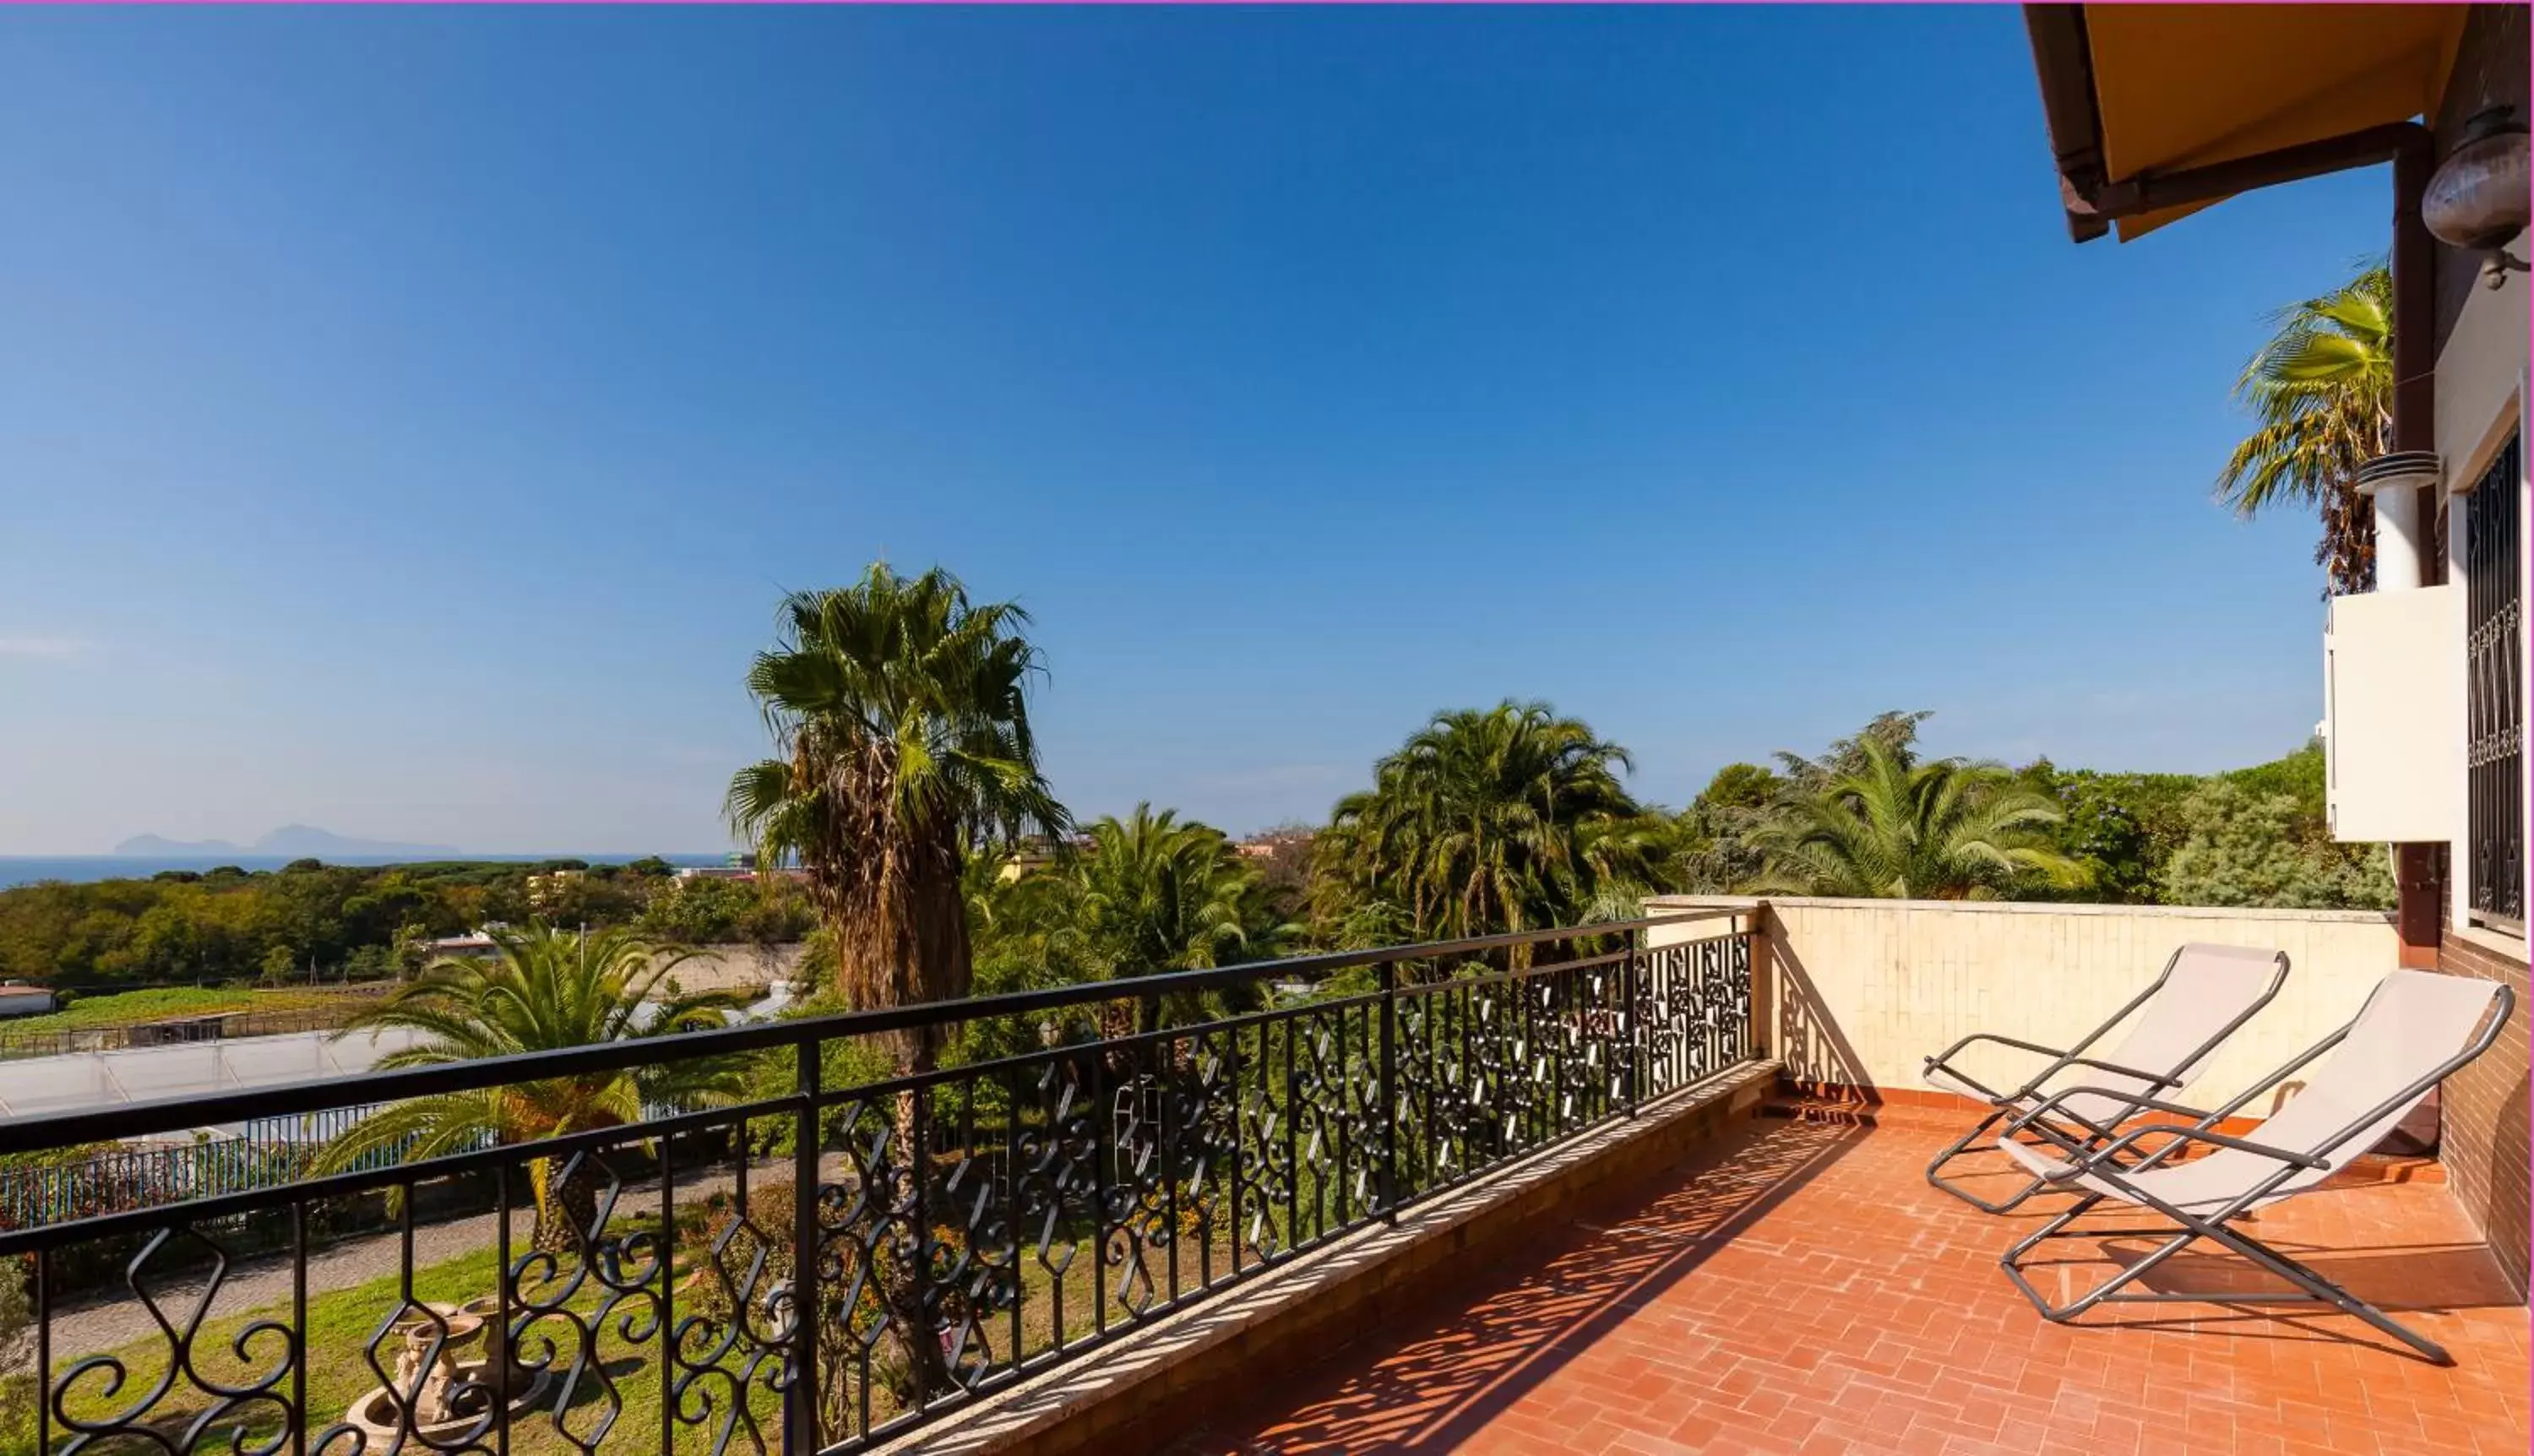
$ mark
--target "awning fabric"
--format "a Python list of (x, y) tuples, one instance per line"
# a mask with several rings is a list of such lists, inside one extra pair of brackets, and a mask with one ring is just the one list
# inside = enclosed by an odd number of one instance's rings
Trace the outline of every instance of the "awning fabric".
[[(2103, 170), (2109, 183), (2227, 161), (2434, 113), (2464, 25), (2465, 5), (2086, 4), (2082, 9)], [(2122, 240), (2131, 240), (2208, 204), (2196, 204), (2116, 219)], [(2085, 98), (2050, 93), (2082, 83), (2044, 63), (2040, 79), (2055, 118)]]

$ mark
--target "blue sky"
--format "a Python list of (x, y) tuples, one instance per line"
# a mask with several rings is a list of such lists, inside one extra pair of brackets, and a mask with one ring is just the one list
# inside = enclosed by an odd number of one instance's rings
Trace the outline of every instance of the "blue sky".
[(1035, 703), (1057, 791), (1084, 816), (1154, 800), (1237, 829), (1318, 815), (1433, 708), (1538, 696), (1631, 748), (1643, 796), (1683, 803), (1720, 763), (1822, 743), (1886, 707), (1932, 707), (1937, 750), (2108, 767), (2212, 770), (2291, 749), (2319, 716), (2319, 610), (2309, 518), (2239, 524), (2206, 500), (2211, 471), (2242, 425), (2225, 392), (2274, 305), (2325, 288), (2383, 242), (2386, 184), (2372, 170), (2240, 199), (2134, 245), (2070, 245), (2062, 228), (2019, 13), (1992, 8), (1532, 11), (16, 11), (0, 18), (0, 852), (94, 853), (135, 832), (248, 839), (282, 821), (488, 850), (715, 849), (720, 786), (764, 741), (740, 680), (781, 590), (937, 562), (1035, 612), (1051, 674)]

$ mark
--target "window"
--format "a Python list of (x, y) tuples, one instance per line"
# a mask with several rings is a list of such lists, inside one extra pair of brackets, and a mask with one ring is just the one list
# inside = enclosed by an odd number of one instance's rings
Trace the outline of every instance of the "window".
[(2470, 918), (2523, 934), (2524, 924), (2525, 825), (2523, 792), (2523, 578), (2520, 435), (2502, 450), (2466, 501), (2468, 859)]

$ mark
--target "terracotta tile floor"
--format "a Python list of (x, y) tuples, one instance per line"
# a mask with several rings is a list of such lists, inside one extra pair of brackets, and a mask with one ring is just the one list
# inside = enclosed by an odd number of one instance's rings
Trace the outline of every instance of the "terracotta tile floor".
[[(2008, 1283), (1994, 1260), (2032, 1218), (1983, 1216), (1927, 1187), (1919, 1171), (1945, 1139), (1947, 1122), (1919, 1112), (1872, 1128), (1760, 1119), (1523, 1258), (1476, 1269), (1461, 1296), (1363, 1337), (1251, 1408), (1226, 1413), (1177, 1453), (1555, 1452), (2253, 1453), (2525, 1453), (2528, 1448), (2528, 1319), (2444, 1185), (2378, 1183), (2308, 1194), (2255, 1218), (2253, 1231), (2397, 1313), (2455, 1354), (2456, 1368), (2430, 1367), (2350, 1317), (2302, 1305), (2130, 1304), (2097, 1308), (2079, 1329), (2044, 1322)], [(2176, 1260), (2154, 1278), (2161, 1289), (2255, 1288), (2223, 1259)]]

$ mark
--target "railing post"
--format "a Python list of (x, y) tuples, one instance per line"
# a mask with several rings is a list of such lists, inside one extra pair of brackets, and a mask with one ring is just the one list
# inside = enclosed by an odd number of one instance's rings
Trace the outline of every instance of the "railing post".
[(1625, 933), (1625, 943), (1621, 969), (1621, 999), (1620, 1045), (1625, 1058), (1624, 1104), (1626, 1116), (1635, 1117), (1641, 1100), (1641, 1050), (1639, 1046), (1638, 988), (1639, 930), (1632, 928)]
[(1383, 1115), (1381, 1200), (1384, 1221), (1395, 1224), (1397, 1208), (1400, 1202), (1398, 1158), (1399, 1122), (1396, 1048), (1397, 963), (1385, 960), (1380, 969), (1379, 1081)]
[[(796, 1114), (793, 1229), (793, 1285), (792, 1377), (785, 1414), (783, 1449), (786, 1456), (814, 1456), (820, 1444), (817, 1428), (817, 1383), (816, 1197), (819, 1152), (817, 1098), (820, 1091), (820, 1046), (814, 1034), (796, 1043), (796, 1094), (800, 1103)], [(738, 1155), (748, 1157), (743, 1128)]]

